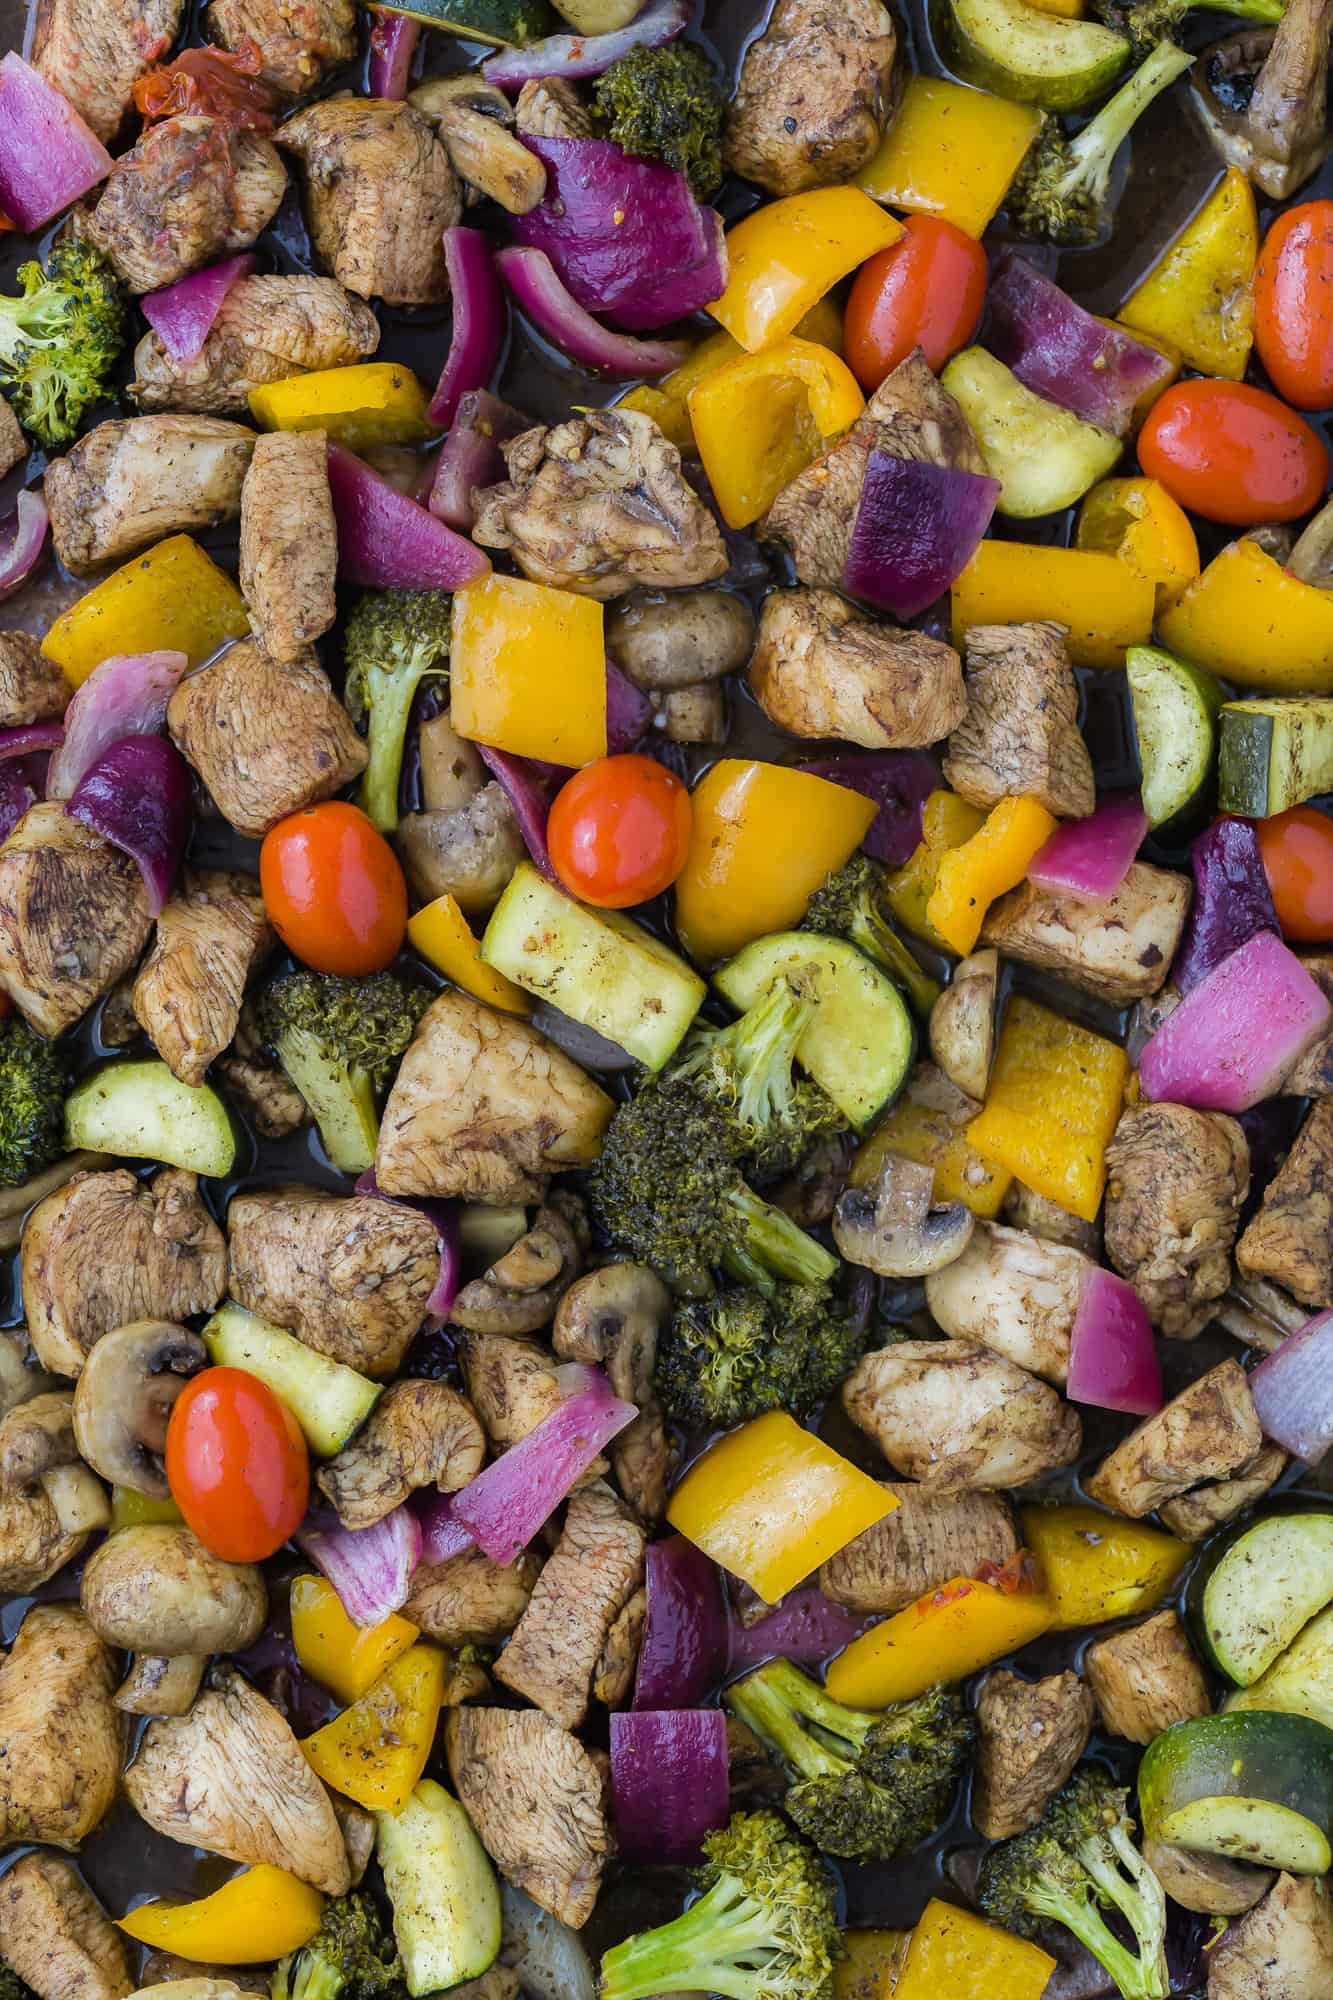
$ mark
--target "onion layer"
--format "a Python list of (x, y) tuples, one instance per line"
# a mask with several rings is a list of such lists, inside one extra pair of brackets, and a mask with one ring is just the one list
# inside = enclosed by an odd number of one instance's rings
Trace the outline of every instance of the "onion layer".
[(137, 862), (143, 878), (150, 915), (156, 917), (166, 903), (178, 871), (190, 826), (190, 773), (184, 759), (171, 743), (158, 736), (130, 735), (112, 743), (83, 775), (65, 810)]

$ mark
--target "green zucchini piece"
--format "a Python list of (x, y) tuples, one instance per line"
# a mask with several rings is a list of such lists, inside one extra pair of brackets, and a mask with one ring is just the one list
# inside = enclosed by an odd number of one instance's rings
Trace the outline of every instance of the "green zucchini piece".
[(780, 979), (797, 978), (808, 983), (818, 1006), (796, 1049), (798, 1060), (855, 1127), (864, 1128), (900, 1088), (910, 1068), (915, 1044), (911, 1017), (902, 996), (892, 982), (857, 949), (841, 940), (808, 933), (778, 933), (753, 942), (714, 975), (714, 986), (742, 1014), (767, 996)]
[(306, 1346), (302, 1341), (229, 1300), (211, 1318), (202, 1333), (211, 1360), (218, 1365), (242, 1369), (264, 1381), (293, 1412), (313, 1454), (325, 1458), (335, 1456), (373, 1409), (382, 1392), (382, 1386)]
[(393, 4), (393, 0), (376, 0), (388, 12), (407, 15), (435, 29), (496, 46), (521, 47), (560, 32), (564, 25), (546, 0), (414, 0), (412, 5)]
[(1141, 800), (1151, 826), (1158, 827), (1207, 800), (1213, 767), (1218, 715), (1224, 700), (1223, 691), (1211, 675), (1157, 647), (1134, 646), (1127, 649), (1127, 675), (1142, 776)]
[(220, 1177), (229, 1173), (235, 1161), (236, 1139), (229, 1114), (221, 1097), (209, 1085), (189, 1086), (178, 1079), (163, 1061), (107, 1062), (82, 1081), (65, 1102), (65, 1145), (71, 1150), (90, 1149), (122, 1157), (154, 1160), (205, 1176)]
[(1019, 0), (942, 0), (932, 16), (940, 39), (951, 58), (950, 67), (967, 82), (1015, 101), (1036, 104), (1053, 111), (1068, 111), (1084, 105), (1105, 90), (1122, 71), (1131, 52), (1128, 39), (1096, 23), (1044, 14)]
[(432, 1994), (483, 1974), (495, 1960), (501, 1944), (502, 1912), (496, 1873), (463, 1805), (439, 1784), (424, 1778), (398, 1811), (377, 1813), (376, 1851), (393, 1911), (394, 1930), (411, 1997)]
[(1307, 1716), (1333, 1730), (1333, 1604), (1307, 1624), (1277, 1660), (1252, 1685), (1235, 1691), (1224, 1704), (1226, 1712), (1254, 1710), (1275, 1711)]
[(1222, 707), (1219, 755), (1219, 810), (1254, 818), (1270, 817), (1323, 792), (1333, 790), (1333, 698), (1312, 696), (1231, 701)]
[(1173, 1725), (1149, 1745), (1140, 1764), (1138, 1790), (1145, 1837), (1301, 1874), (1324, 1874), (1333, 1862), (1333, 1731), (1304, 1716), (1253, 1711), (1210, 1716)]
[(990, 473), (1002, 483), (997, 510), (1011, 518), (1039, 518), (1072, 505), (1116, 465), (1123, 451), (1122, 440), (1031, 391), (1001, 362), (979, 346), (958, 353), (941, 375), (940, 383), (959, 404), (980, 445)]
[(1198, 1597), (1198, 1621), (1206, 1650), (1219, 1670), (1242, 1687), (1252, 1684), (1265, 1672), (1309, 1621), (1333, 1600), (1333, 1512), (1313, 1510), (1270, 1515), (1241, 1531), (1209, 1566)]

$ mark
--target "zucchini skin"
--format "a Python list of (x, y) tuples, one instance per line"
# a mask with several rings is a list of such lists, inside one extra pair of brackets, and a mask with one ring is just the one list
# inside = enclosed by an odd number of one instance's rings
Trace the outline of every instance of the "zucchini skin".
[(1275, 809), (1269, 805), (1269, 777), (1272, 755), (1274, 726), (1272, 716), (1256, 714), (1245, 719), (1245, 727), (1228, 727), (1224, 719), (1220, 737), (1218, 759), (1219, 810), (1249, 817), (1266, 817)]
[(1141, 1762), (1138, 1783), (1139, 1803), (1146, 1837), (1171, 1839), (1168, 1827), (1174, 1813), (1213, 1800), (1255, 1801), (1308, 1821), (1326, 1843), (1333, 1826), (1333, 1731), (1305, 1716), (1254, 1710), (1215, 1715), (1175, 1724), (1150, 1743)]
[(522, 47), (560, 32), (564, 25), (545, 0), (437, 0), (415, 0), (413, 5), (394, 4), (394, 0), (383, 0), (384, 11), (406, 15), (438, 30), (499, 47)]
[[(1235, 1558), (1235, 1552), (1254, 1535), (1260, 1546), (1281, 1529), (1278, 1524), (1290, 1524), (1292, 1532), (1299, 1532), (1300, 1524), (1314, 1518), (1333, 1522), (1333, 1509), (1314, 1500), (1304, 1501), (1298, 1496), (1284, 1496), (1270, 1510), (1235, 1527), (1213, 1539), (1191, 1576), (1186, 1599), (1186, 1610), (1193, 1634), (1208, 1665), (1234, 1683), (1239, 1683), (1233, 1668), (1236, 1654), (1224, 1644), (1220, 1653), (1210, 1627), (1209, 1588), (1220, 1568)], [(1286, 1637), (1274, 1645), (1271, 1655), (1251, 1679), (1266, 1671), (1304, 1624), (1322, 1608), (1317, 1603)]]

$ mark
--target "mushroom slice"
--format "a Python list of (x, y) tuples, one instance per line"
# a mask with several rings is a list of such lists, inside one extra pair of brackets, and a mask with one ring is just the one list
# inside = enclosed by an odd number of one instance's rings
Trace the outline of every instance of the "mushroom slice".
[(431, 1379), (405, 1379), (390, 1386), (350, 1443), (318, 1474), (318, 1485), (332, 1503), (343, 1525), (350, 1529), (368, 1528), (384, 1518), (416, 1489), (432, 1485), (442, 1492), (455, 1492), (469, 1483), (483, 1467), (486, 1445), (485, 1434), (473, 1406), (453, 1388)]
[(20, 1593), (36, 1589), (81, 1551), (88, 1534), (110, 1522), (109, 1502), (100, 1481), (78, 1456), (72, 1421), (72, 1395), (65, 1391), (34, 1396), (13, 1409), (0, 1423), (0, 1591)]
[(932, 1208), (934, 1169), (890, 1152), (885, 1155), (877, 1181), (869, 1188), (848, 1188), (839, 1199), (833, 1215), (833, 1236), (844, 1257), (884, 1277), (921, 1278), (944, 1268), (961, 1255), (972, 1235), (975, 1217), (960, 1201)]
[(116, 1709), (126, 1713), (150, 1716), (177, 1716), (187, 1714), (199, 1692), (207, 1660), (206, 1654), (184, 1654), (173, 1657), (135, 1652), (124, 1682), (113, 1698)]
[(74, 1433), (81, 1456), (107, 1481), (155, 1498), (169, 1496), (164, 1464), (166, 1433), (171, 1411), (187, 1379), (207, 1365), (207, 1351), (200, 1336), (171, 1321), (142, 1318), (104, 1335), (94, 1346), (75, 1388), (73, 1412)]
[(1333, 500), (1327, 502), (1311, 519), (1295, 542), (1286, 565), (1300, 580), (1320, 589), (1333, 589)]
[(995, 1047), (995, 1007), (998, 976), (998, 952), (990, 947), (960, 961), (951, 982), (934, 1004), (929, 1019), (929, 1043), (934, 1061), (959, 1090), (980, 1101), (985, 1099)]
[(590, 1240), (585, 1211), (577, 1196), (556, 1190), (540, 1208), (530, 1229), (478, 1278), (461, 1289), (450, 1315), (453, 1323), (474, 1332), (520, 1335), (537, 1331), (549, 1322), (559, 1300), (578, 1274)]
[(665, 1510), (669, 1451), (661, 1407), (653, 1384), (658, 1338), (672, 1311), (671, 1296), (661, 1279), (647, 1266), (624, 1262), (607, 1265), (582, 1277), (565, 1293), (557, 1311), (552, 1335), (555, 1352), (562, 1360), (605, 1365), (615, 1395), (638, 1405), (639, 1415), (609, 1446), (614, 1473), (622, 1494), (644, 1522), (659, 1521)]
[(546, 192), (546, 170), (536, 155), (512, 134), (514, 113), (502, 91), (471, 73), (431, 79), (411, 92), (408, 101), (435, 127), (458, 177), (481, 195), (488, 196), (511, 214), (525, 214), (538, 205)]

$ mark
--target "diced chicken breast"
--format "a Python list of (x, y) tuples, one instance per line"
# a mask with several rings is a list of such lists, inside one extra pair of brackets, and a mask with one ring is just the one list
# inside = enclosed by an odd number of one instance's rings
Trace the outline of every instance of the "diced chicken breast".
[(1119, 1008), (1155, 992), (1164, 984), (1181, 937), (1193, 891), (1185, 875), (1136, 861), (1113, 896), (1103, 903), (1090, 904), (1025, 883), (992, 905), (983, 928), (983, 940), (1006, 956), (1054, 973)]
[(150, 332), (139, 341), (134, 354), (135, 378), (126, 392), (145, 410), (168, 409), (218, 414), (246, 412), (251, 390), (307, 372), (350, 365), (376, 351), (381, 333), (374, 310), (329, 278), (300, 273), (259, 275), (241, 279), (228, 291), (197, 359), (184, 363), (171, 358), (157, 334)]
[(336, 616), (337, 537), (327, 470), (327, 436), (322, 430), (270, 433), (257, 439), (241, 493), (240, 585), (256, 631), (269, 656), (283, 665), (299, 659), (334, 623)]
[(1284, 1164), (1265, 1191), (1260, 1207), (1242, 1235), (1236, 1249), (1236, 1262), (1242, 1274), (1273, 1280), (1309, 1307), (1333, 1306), (1333, 1097), (1314, 1103)]
[(1061, 818), (1089, 816), (1096, 803), (1091, 761), (1078, 725), (1079, 695), (1061, 628), (1049, 622), (972, 626), (966, 639), (966, 714), (951, 735), (943, 769), (950, 786), (972, 803), (988, 810), (1006, 796), (1032, 797)]
[(117, 159), (86, 226), (89, 239), (105, 254), (128, 289), (141, 295), (164, 287), (224, 254), (249, 248), (277, 212), (288, 181), (280, 157), (267, 139), (210, 117), (180, 115), (149, 126), (134, 148)]
[(1210, 1478), (1224, 1478), (1253, 1461), (1262, 1447), (1262, 1436), (1245, 1372), (1235, 1360), (1228, 1360), (1199, 1377), (1122, 1441), (1085, 1484), (1090, 1497), (1116, 1512), (1133, 1517), (1144, 1517), (1163, 1503)]
[(1155, 1326), (1173, 1338), (1193, 1338), (1210, 1319), (1213, 1306), (1230, 1285), (1230, 1256), (1249, 1183), (1249, 1149), (1243, 1129), (1233, 1118), (1169, 1103), (1131, 1105), (1121, 1117), (1107, 1155), (1105, 1242), (1109, 1262), (1134, 1285)]
[(1061, 1386), (1068, 1377), (1071, 1336), (1083, 1287), (1096, 1263), (1075, 1248), (1001, 1225), (978, 1221), (960, 1257), (926, 1279), (927, 1308), (945, 1333), (988, 1347), (1025, 1369)]
[(260, 78), (287, 97), (298, 98), (314, 91), (327, 71), (350, 62), (357, 52), (357, 15), (352, 0), (231, 0), (210, 0), (207, 21), (210, 37), (225, 49), (236, 51), (251, 43), (260, 52)]
[(725, 144), (728, 169), (779, 196), (852, 180), (875, 152), (889, 108), (891, 77), (897, 42), (892, 16), (880, 0), (846, 0), (832, 16), (823, 0), (778, 0), (764, 33), (749, 45), (726, 121)]
[(1010, 1672), (994, 1672), (985, 1679), (977, 1699), (977, 1747), (972, 1813), (976, 1828), (989, 1840), (1005, 1839), (1034, 1826), (1073, 1770), (1086, 1747), (1094, 1719), (1094, 1698), (1077, 1674), (1065, 1671), (1031, 1683)]
[(72, 694), (72, 688), (59, 666), (42, 653), (38, 639), (26, 632), (0, 632), (0, 728), (8, 729), (61, 718)]
[(1207, 1682), (1176, 1611), (1168, 1609), (1139, 1624), (1097, 1640), (1086, 1654), (1085, 1671), (1105, 1728), (1112, 1734), (1144, 1746), (1175, 1723), (1210, 1714), (1212, 1708)]
[(169, 901), (158, 918), (155, 943), (134, 984), (134, 1015), (174, 1074), (189, 1085), (201, 1084), (212, 1061), (232, 1044), (248, 977), (272, 947), (273, 938), (255, 880), (224, 871), (187, 871), (179, 894)]
[(1081, 1420), (1056, 1391), (989, 1349), (962, 1340), (926, 1341), (912, 1339), (866, 1354), (843, 1387), (843, 1402), (851, 1419), (874, 1439), (895, 1471), (937, 1492), (996, 1490), (1020, 1486), (1075, 1459), (1082, 1444)]
[(113, 141), (133, 106), (133, 86), (155, 60), (161, 59), (177, 36), (183, 12), (182, 0), (37, 0), (30, 59), (37, 72), (60, 91), (103, 143)]
[(962, 711), (964, 699), (960, 662), (952, 647), (927, 635), (858, 616), (846, 601), (829, 590), (770, 591), (763, 604), (749, 675), (750, 687), (770, 720), (793, 735), (811, 738), (835, 738), (869, 748), (918, 747), (944, 738)]
[(902, 1608), (957, 1576), (974, 1576), (985, 1566), (1003, 1567), (1019, 1550), (1011, 1508), (1001, 1496), (984, 1493), (934, 1493), (913, 1482), (882, 1482), (885, 1491), (898, 1501), (897, 1509), (857, 1537), (819, 1569), (819, 1588), (825, 1596), (855, 1612), (888, 1614)]
[(142, 876), (133, 859), (66, 813), (64, 802), (56, 799), (32, 806), (0, 847), (0, 984), (38, 1033), (53, 1037), (77, 1020), (135, 964), (152, 928)]
[(210, 417), (161, 415), (104, 422), (83, 436), (65, 456), (50, 462), (43, 487), (57, 556), (76, 575), (86, 575), (176, 532), (210, 528), (237, 517), (255, 434), (245, 426)]
[(43, 2000), (124, 2000), (134, 1989), (122, 1937), (72, 1861), (35, 1850), (25, 1855), (0, 1878), (0, 1961), (18, 1975)]

